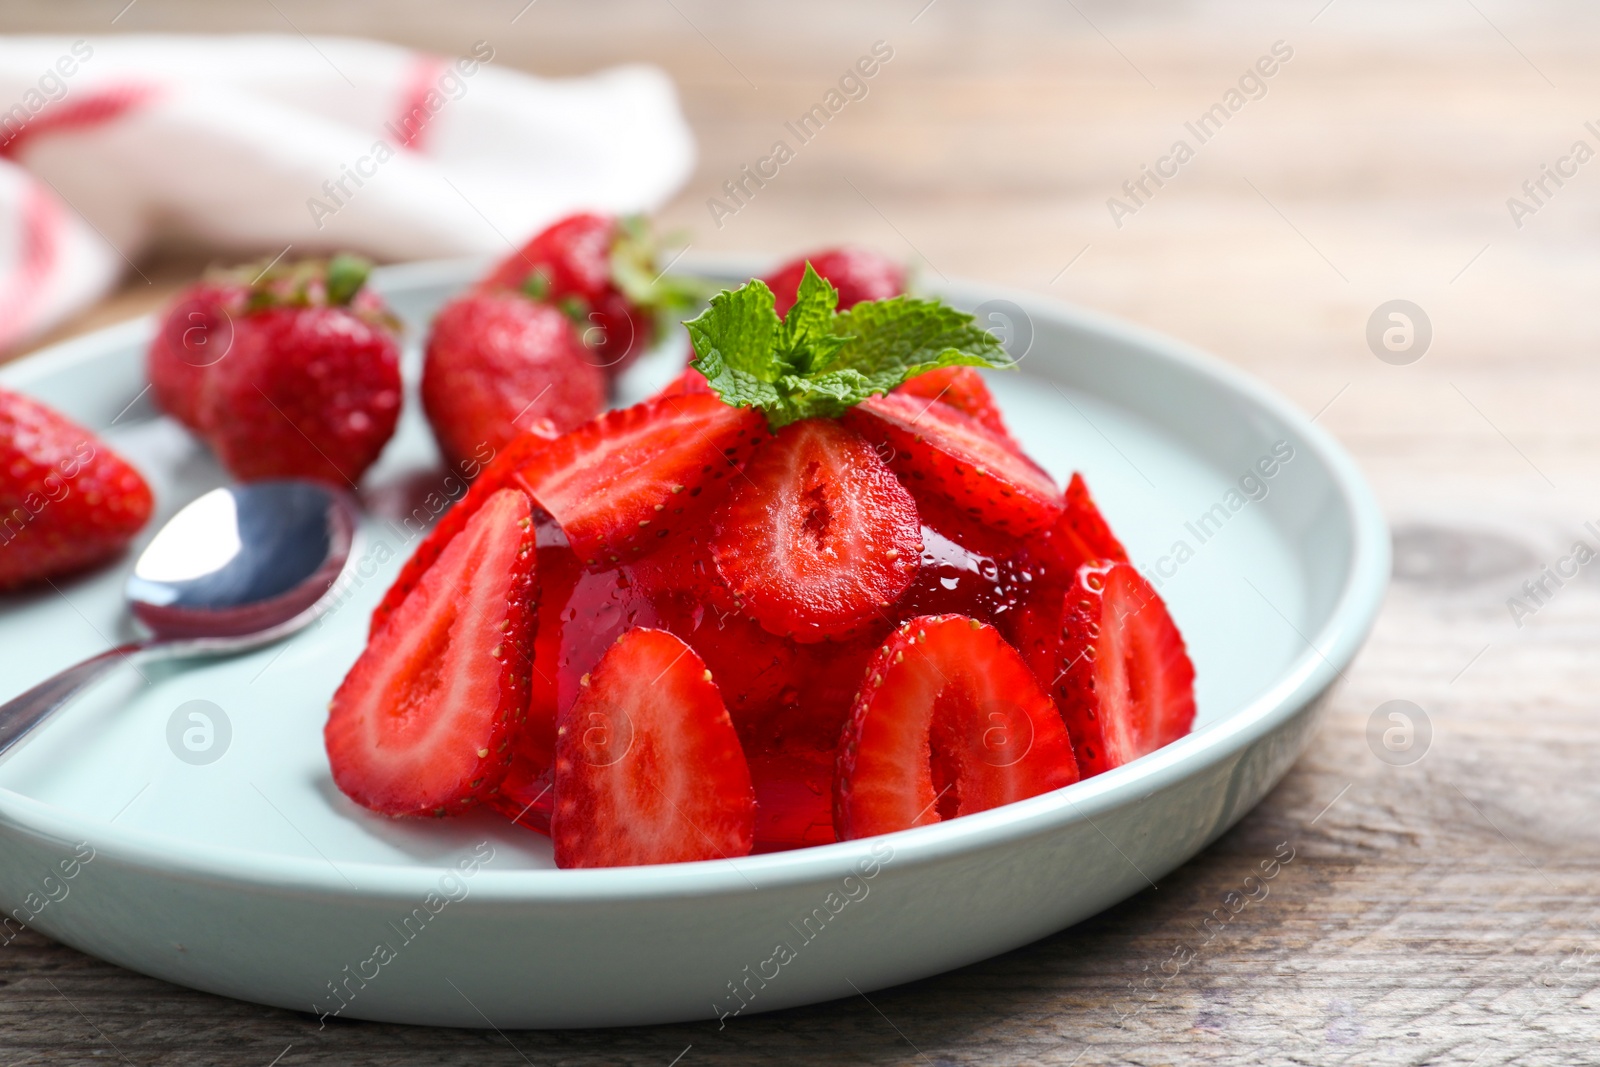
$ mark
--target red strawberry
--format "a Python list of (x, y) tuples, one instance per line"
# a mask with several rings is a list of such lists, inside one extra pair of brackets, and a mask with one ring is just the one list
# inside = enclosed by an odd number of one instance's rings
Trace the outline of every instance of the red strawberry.
[(93, 434), (30, 398), (0, 388), (0, 590), (73, 572), (106, 560), (121, 552), (148, 520), (152, 509), (152, 494), (141, 476)]
[(999, 409), (980, 374), (974, 368), (965, 366), (952, 366), (925, 372), (904, 382), (893, 392), (938, 401), (965, 413), (994, 434), (997, 439), (1009, 443), (1015, 450), (1020, 451), (1005, 425)]
[(834, 798), (834, 822), (840, 838), (846, 840), (906, 829), (980, 811), (1047, 792), (1079, 780), (1072, 747), (1059, 715), (1020, 657), (993, 628), (966, 617), (945, 615), (912, 618), (895, 631), (874, 660), (841, 740)]
[(742, 732), (753, 717), (781, 700), (795, 698), (801, 669), (801, 648), (792, 641), (768, 632), (736, 607), (718, 577), (708, 554), (702, 546), (685, 544), (690, 539), (681, 535), (667, 540), (663, 547), (624, 569), (632, 578), (638, 593), (650, 602), (656, 625), (673, 633), (692, 647), (712, 671), (729, 712)]
[(901, 595), (917, 572), (921, 528), (913, 500), (863, 438), (832, 419), (808, 419), (788, 425), (758, 450), (713, 520), (712, 556), (724, 581), (750, 615), (769, 631), (807, 642), (845, 634), (879, 617)]
[(575, 704), (562, 715), (558, 732), (552, 831), (557, 866), (564, 868), (668, 863), (741, 856), (751, 852), (756, 807), (749, 771), (736, 734), (711, 675), (699, 657), (679, 639), (661, 630), (633, 629), (619, 638), (592, 669)]
[(230, 352), (234, 339), (234, 314), (247, 307), (251, 288), (239, 281), (211, 277), (188, 288), (167, 312), (148, 350), (147, 371), (155, 401), (162, 409), (192, 429), (200, 430), (201, 393), (211, 367)]
[(640, 224), (622, 222), (613, 217), (584, 213), (558, 220), (500, 263), (480, 285), (486, 289), (515, 290), (559, 308), (569, 315), (588, 349), (587, 362), (613, 376), (649, 349), (655, 340), (654, 309), (631, 301), (618, 284), (617, 268), (635, 267), (648, 283), (655, 275), (652, 250)]
[(1065, 507), (1052, 533), (1052, 539), (1061, 542), (1055, 553), (1060, 558), (1076, 558), (1076, 563), (1096, 559), (1128, 563), (1128, 553), (1114, 534), (1093, 500), (1080, 473), (1074, 472), (1065, 495)]
[(389, 815), (449, 815), (493, 795), (508, 769), (513, 737), (523, 728), (527, 714), (536, 600), (534, 535), (527, 498), (516, 490), (501, 490), (481, 506), (363, 651), (334, 696), (324, 737), (335, 781), (344, 793), (367, 808)]
[(326, 263), (315, 261), (222, 273), (187, 290), (171, 308), (149, 349), (147, 366), (158, 403), (206, 441), (224, 467), (241, 480), (305, 477), (353, 486), (375, 460), (394, 431), (402, 401), (396, 321), (366, 282), (367, 264), (353, 257), (337, 256)]
[(832, 823), (832, 802), (834, 763), (833, 752), (797, 754), (750, 758), (749, 764), (756, 800), (756, 816), (754, 830), (754, 853), (770, 852), (832, 843), (837, 840)]
[(902, 394), (871, 397), (848, 412), (845, 421), (879, 446), (915, 496), (934, 490), (981, 523), (1015, 536), (1027, 534), (1049, 525), (1063, 509), (1058, 490), (1049, 475), (996, 438), (976, 420), (940, 402)]
[(1075, 472), (1066, 491), (1063, 510), (1049, 530), (1030, 540), (1015, 572), (1027, 574), (1029, 580), (1013, 601), (1010, 617), (1001, 621), (1002, 629), (1032, 663), (1041, 663), (1039, 677), (1042, 684), (1051, 685), (1059, 669), (1052, 665), (1059, 637), (1062, 599), (1082, 564), (1093, 561), (1128, 562), (1127, 553), (1096, 506), (1081, 475)]
[[(676, 532), (658, 541), (656, 547), (627, 567), (643, 594), (655, 600), (680, 600), (691, 610), (719, 618), (740, 612), (738, 601), (727, 588), (717, 570), (709, 549), (710, 532), (703, 523), (689, 529)], [(676, 627), (672, 627), (675, 633), (684, 634)]]
[(736, 473), (744, 455), (767, 435), (764, 419), (755, 410), (731, 407), (713, 396), (660, 397), (626, 409), (612, 410), (556, 440), (520, 470), (520, 479), (537, 502), (557, 520), (577, 555), (592, 566), (639, 556), (675, 529), (694, 522), (711, 495)]
[(588, 355), (567, 317), (552, 307), (509, 292), (472, 291), (448, 303), (435, 318), (425, 354), (421, 390), (423, 404), (443, 454), (453, 465), (461, 462), (485, 444), (499, 451), (521, 432), (536, 428), (542, 419), (563, 433), (589, 420), (605, 406), (606, 378), (588, 359)]
[(776, 296), (776, 312), (782, 317), (793, 306), (808, 260), (816, 272), (832, 284), (839, 293), (837, 309), (843, 311), (860, 302), (890, 298), (905, 293), (905, 271), (901, 265), (876, 252), (848, 247), (817, 251), (788, 261), (763, 279)]
[(525, 434), (518, 437), (499, 451), (482, 471), (463, 497), (443, 513), (428, 535), (413, 552), (373, 613), (369, 625), (369, 638), (376, 633), (391, 614), (396, 610), (453, 538), (461, 531), (478, 508), (499, 490), (516, 485), (513, 479), (521, 467), (548, 444), (548, 439), (534, 434)]
[(1036, 676), (1045, 677), (1041, 666), (1053, 672), (1055, 698), (1068, 726), (1084, 776), (1091, 776), (1138, 758), (1189, 733), (1194, 719), (1193, 668), (1180, 635), (1157, 592), (1129, 563), (1102, 561), (1081, 565), (1064, 601), (1058, 641), (1048, 662), (1034, 662)]
[(685, 367), (683, 372), (655, 394), (655, 398), (668, 396), (706, 394), (715, 395), (714, 391), (702, 373), (691, 364)]

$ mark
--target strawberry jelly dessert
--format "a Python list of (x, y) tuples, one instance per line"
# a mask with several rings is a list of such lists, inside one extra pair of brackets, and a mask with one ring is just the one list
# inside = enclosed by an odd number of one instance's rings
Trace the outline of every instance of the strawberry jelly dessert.
[(1004, 351), (968, 316), (938, 302), (893, 295), (838, 310), (839, 293), (813, 269), (805, 269), (786, 315), (761, 280), (719, 295), (688, 327), (696, 356), (685, 374), (649, 401), (599, 416), (552, 440), (529, 433), (506, 447), (407, 564), (373, 616), (370, 643), (332, 703), (326, 738), (336, 781), (351, 797), (381, 813), (446, 815), (483, 805), (552, 838), (560, 867), (609, 866), (710, 859), (820, 844), (936, 823), (1050, 791), (1142, 756), (1188, 732), (1194, 719), (1193, 668), (1163, 603), (1130, 562), (1077, 475), (1064, 493), (1013, 439), (975, 366), (1006, 367)]

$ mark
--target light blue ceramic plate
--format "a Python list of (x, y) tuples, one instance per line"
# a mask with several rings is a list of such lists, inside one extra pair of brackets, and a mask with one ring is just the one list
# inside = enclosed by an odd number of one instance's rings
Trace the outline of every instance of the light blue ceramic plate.
[[(1280, 779), (1307, 741), (1319, 698), (1356, 653), (1377, 612), (1389, 570), (1387, 530), (1371, 493), (1346, 452), (1281, 398), (1222, 362), (1162, 336), (1038, 297), (955, 283), (938, 291), (1007, 333), (1024, 369), (991, 380), (1015, 436), (1060, 480), (1081, 469), (1138, 566), (1157, 579), (1196, 661), (1200, 717), (1193, 735), (1120, 769), (1027, 802), (887, 837), (730, 861), (613, 870), (555, 871), (547, 841), (491, 818), (396, 823), (362, 812), (333, 788), (320, 741), (327, 699), (362, 646), (367, 614), (414, 543), (415, 520), (451, 492), (415, 402), (366, 487), (370, 518), (349, 599), (320, 625), (279, 646), (214, 664), (150, 666), (109, 679), (0, 764), (0, 905), (51, 937), (116, 963), (187, 986), (294, 1009), (389, 1021), (500, 1028), (632, 1024), (746, 1014), (869, 991), (973, 962), (1072, 925), (1159, 879), (1228, 829)], [(158, 497), (158, 522), (224, 479), (205, 451), (150, 405), (141, 368), (148, 318), (78, 339), (0, 370), (0, 383), (32, 394), (97, 430), (144, 471)], [(0, 601), (0, 699), (129, 634), (118, 596), (127, 562), (52, 590)], [(433, 309), (480, 270), (459, 261), (386, 268), (377, 281), (420, 338)], [(627, 398), (642, 397), (682, 365), (681, 340), (629, 372)], [(197, 699), (218, 707), (204, 764), (170, 733), (196, 725), (179, 707)]]

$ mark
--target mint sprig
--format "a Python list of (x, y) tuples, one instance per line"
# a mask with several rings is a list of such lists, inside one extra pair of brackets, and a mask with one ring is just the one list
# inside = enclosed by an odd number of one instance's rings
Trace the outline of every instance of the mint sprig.
[(712, 297), (707, 311), (686, 323), (696, 355), (695, 365), (726, 404), (762, 409), (773, 429), (809, 417), (835, 417), (872, 395), (885, 394), (911, 377), (937, 368), (960, 365), (1008, 368), (1014, 364), (995, 337), (976, 324), (972, 316), (937, 301), (904, 296), (858, 304), (844, 312), (837, 312), (838, 291), (807, 264), (794, 304), (783, 319), (776, 314), (774, 294), (760, 279)]

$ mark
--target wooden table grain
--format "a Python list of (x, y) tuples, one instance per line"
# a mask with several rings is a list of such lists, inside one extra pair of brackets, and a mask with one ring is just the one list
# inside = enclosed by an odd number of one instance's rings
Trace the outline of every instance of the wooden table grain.
[[(1600, 118), (1600, 13), (1573, 1), (1454, 0), (1407, 6), (1348, 0), (1145, 3), (942, 0), (719, 5), (700, 0), (479, 0), (465, 4), (139, 1), (109, 25), (124, 1), (16, 0), (0, 12), (3, 31), (249, 30), (367, 34), (449, 53), (488, 38), (507, 62), (544, 73), (577, 73), (626, 59), (657, 62), (676, 77), (702, 149), (697, 172), (665, 217), (694, 231), (696, 249), (782, 253), (844, 239), (915, 259), (925, 273), (969, 276), (1058, 296), (1148, 324), (1214, 351), (1279, 388), (1352, 449), (1393, 520), (1397, 572), (1374, 636), (1335, 692), (1311, 748), (1267, 800), (1214, 846), (1151, 889), (1081, 925), (983, 964), (867, 997), (715, 1024), (562, 1032), (453, 1031), (314, 1019), (183, 990), (92, 959), (29, 932), (0, 951), (0, 1063), (267, 1064), (1079, 1064), (1571, 1064), (1600, 1062), (1600, 888), (1600, 566), (1526, 593), (1599, 519), (1600, 163), (1589, 164), (1525, 213), (1507, 203), (1578, 140), (1600, 147), (1584, 121)], [(706, 202), (879, 40), (895, 53), (869, 87), (738, 213), (715, 220)], [(151, 307), (198, 269), (195, 253), (166, 248), (143, 263), (146, 274), (60, 332), (74, 334)], [(1394, 298), (1420, 305), (1433, 328), (1427, 353), (1405, 366), (1378, 360), (1366, 339), (1369, 316)], [(1425, 709), (1433, 739), (1417, 763), (1393, 767), (1374, 756), (1366, 732), (1380, 705), (1399, 698)], [(1282, 59), (1203, 144), (1187, 129), (1276, 46)], [(1287, 848), (1294, 858), (1218, 932), (1200, 925), (1261, 861)], [(1161, 186), (1136, 184), (1183, 137), (1195, 150)]]

